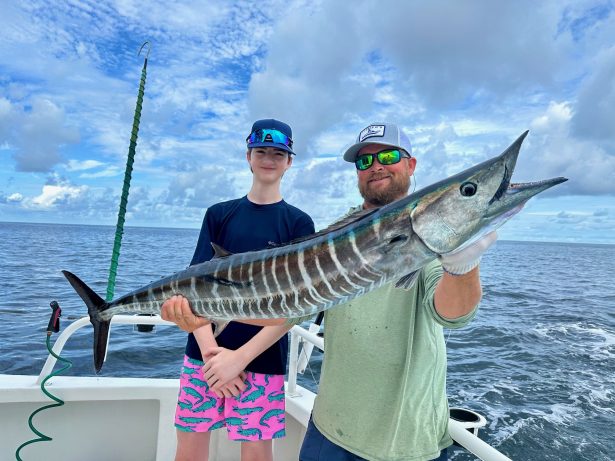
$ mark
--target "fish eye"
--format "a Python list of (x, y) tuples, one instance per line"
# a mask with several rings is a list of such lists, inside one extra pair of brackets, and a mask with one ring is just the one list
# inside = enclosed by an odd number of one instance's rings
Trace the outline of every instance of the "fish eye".
[(477, 186), (475, 183), (471, 182), (464, 182), (460, 187), (460, 192), (462, 196), (466, 197), (470, 197), (475, 195), (477, 191)]

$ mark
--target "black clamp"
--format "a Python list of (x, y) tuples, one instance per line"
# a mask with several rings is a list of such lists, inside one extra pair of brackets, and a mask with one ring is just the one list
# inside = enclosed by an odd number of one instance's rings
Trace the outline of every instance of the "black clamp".
[(59, 305), (56, 301), (51, 301), (50, 305), (52, 312), (47, 328), (47, 335), (50, 336), (53, 332), (58, 333), (60, 328), (60, 323), (61, 309)]

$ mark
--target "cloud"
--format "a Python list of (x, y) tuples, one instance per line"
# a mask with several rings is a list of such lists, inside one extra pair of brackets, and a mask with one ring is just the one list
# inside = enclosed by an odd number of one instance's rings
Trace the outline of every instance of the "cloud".
[(567, 35), (554, 36), (559, 17), (557, 9), (547, 2), (539, 5), (529, 1), (510, 3), (495, 3), (487, 0), (462, 3), (439, 0), (434, 2), (399, 2), (398, 7), (379, 14), (382, 10), (377, 3), (372, 3), (372, 30), (383, 55), (388, 57), (401, 73), (411, 80), (416, 91), (432, 108), (447, 108), (477, 98), (482, 101), (490, 96), (509, 97), (521, 90), (525, 91), (551, 85), (557, 78), (555, 70)]
[[(355, 2), (329, 1), (311, 9), (295, 9), (275, 25), (261, 71), (253, 73), (249, 88), (250, 114), (255, 118), (275, 113), (297, 127), (297, 134), (309, 140), (339, 124), (370, 113), (399, 121), (416, 119), (427, 109), (449, 109), (479, 105), (483, 111), (491, 105), (526, 93), (552, 87), (559, 82), (558, 67), (570, 42), (570, 33), (557, 32), (560, 10), (551, 3), (538, 5), (528, 1), (500, 5), (486, 0), (461, 4), (447, 1), (422, 2), (396, 2), (394, 7), (387, 3), (365, 0)], [(305, 140), (298, 145), (306, 149)]]
[(65, 145), (77, 143), (79, 139), (78, 130), (66, 126), (66, 118), (62, 110), (50, 100), (42, 98), (34, 98), (31, 105), (26, 105), (19, 107), (10, 103), (7, 99), (0, 100), (0, 121), (5, 128), (0, 134), (4, 138), (0, 141), (6, 142), (13, 153), (17, 171), (36, 172), (48, 172), (55, 165), (61, 161), (60, 148)]
[(0, 97), (0, 144), (7, 144), (12, 131), (11, 124), (12, 115), (13, 109), (11, 104), (9, 100), (5, 98)]
[(87, 189), (85, 186), (77, 187), (66, 185), (44, 185), (41, 194), (27, 201), (27, 206), (30, 207), (42, 209), (48, 209), (69, 204), (81, 198)]
[(22, 202), (24, 198), (22, 194), (18, 193), (13, 193), (7, 196), (0, 192), (0, 204), (4, 204), (17, 203)]
[(579, 138), (602, 141), (607, 141), (610, 148), (615, 148), (615, 133), (613, 121), (615, 117), (615, 45), (609, 49), (601, 52), (596, 59), (595, 71), (582, 86), (579, 92), (575, 113), (572, 122), (572, 133)]
[(235, 180), (231, 174), (225, 169), (219, 166), (200, 165), (190, 171), (176, 173), (170, 183), (166, 195), (164, 202), (170, 205), (189, 207), (193, 207), (202, 210), (220, 201), (228, 200), (236, 197), (236, 193), (234, 185)]
[[(283, 195), (286, 201), (297, 206), (310, 215), (315, 223), (317, 229), (322, 228), (337, 220), (347, 212), (351, 206), (359, 205), (363, 201), (358, 193), (356, 171), (353, 164), (343, 161), (341, 157), (326, 159), (313, 160), (301, 167), (294, 165), (283, 179), (282, 184)], [(312, 199), (306, 200), (306, 196)]]
[[(513, 179), (521, 181), (566, 175), (571, 181), (547, 192), (532, 203), (550, 203), (554, 210), (567, 194), (595, 200), (605, 211), (614, 192), (609, 180), (615, 173), (612, 129), (615, 25), (612, 3), (597, 0), (494, 3), (486, 0), (417, 2), (265, 0), (256, 8), (249, 0), (201, 2), (178, 0), (163, 5), (129, 0), (51, 4), (36, 0), (26, 3), (8, 3), (0, 16), (0, 150), (9, 160), (0, 171), (3, 202), (17, 189), (23, 198), (3, 208), (58, 221), (114, 221), (120, 186), (116, 179), (124, 169), (144, 56), (135, 55), (144, 40), (150, 40), (151, 47), (128, 215), (129, 223), (197, 226), (207, 205), (246, 193), (252, 180), (243, 158), (245, 137), (254, 118), (277, 117), (292, 124), (298, 156), (281, 184), (285, 199), (306, 209), (321, 228), (360, 202), (353, 166), (339, 159), (342, 151), (370, 121), (397, 121), (410, 135), (418, 165), (413, 183), (420, 188), (502, 152), (523, 130), (530, 128)], [(611, 214), (593, 216), (607, 227)], [(44, 173), (56, 179), (44, 185)]]
[(610, 179), (615, 173), (615, 155), (610, 151), (604, 149), (601, 144), (574, 136), (575, 117), (572, 107), (569, 103), (559, 103), (551, 102), (544, 114), (539, 116), (532, 122), (530, 134), (527, 140), (527, 151), (521, 153), (522, 157), (529, 158), (530, 162), (519, 160), (520, 170), (529, 179), (546, 178), (556, 176), (564, 176), (569, 178), (569, 182), (558, 187), (547, 193), (548, 194), (615, 195), (615, 186)]
[(123, 172), (119, 167), (113, 166), (104, 169), (97, 172), (91, 173), (82, 173), (79, 177), (86, 179), (91, 179), (107, 177), (112, 177), (121, 175)]
[(90, 160), (80, 160), (72, 159), (67, 162), (66, 169), (69, 171), (81, 171), (96, 168), (103, 165), (103, 162), (96, 160), (88, 159)]

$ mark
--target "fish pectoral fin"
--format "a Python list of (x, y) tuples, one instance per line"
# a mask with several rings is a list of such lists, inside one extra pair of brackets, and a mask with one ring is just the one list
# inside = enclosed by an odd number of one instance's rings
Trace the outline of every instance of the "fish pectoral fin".
[(212, 259), (226, 257), (232, 255), (232, 253), (219, 245), (213, 242), (210, 242), (212, 247), (214, 251), (214, 255)]
[(211, 321), (214, 327), (214, 338), (218, 336), (226, 327), (229, 323), (229, 321), (228, 320), (224, 320), (212, 319)]
[(398, 288), (411, 289), (417, 280), (418, 278), (419, 272), (418, 270), (413, 272), (412, 272), (403, 276), (396, 282), (395, 287)]

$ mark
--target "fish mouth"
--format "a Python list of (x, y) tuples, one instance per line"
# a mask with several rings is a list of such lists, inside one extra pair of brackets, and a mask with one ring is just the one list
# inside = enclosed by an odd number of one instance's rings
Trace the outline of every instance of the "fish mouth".
[(504, 172), (499, 186), (489, 202), (489, 205), (500, 200), (505, 195), (509, 188), (512, 176), (520, 151), (521, 146), (529, 131), (526, 131), (519, 136), (516, 141), (511, 144), (499, 157), (504, 164)]
[(567, 181), (567, 178), (560, 177), (532, 182), (522, 183), (512, 183), (511, 178), (514, 171), (520, 150), (522, 144), (529, 131), (525, 131), (506, 151), (499, 156), (500, 161), (502, 161), (504, 170), (500, 184), (493, 196), (490, 200), (488, 209), (491, 211), (490, 215), (495, 216), (509, 217), (519, 212), (530, 198), (554, 186)]
[(518, 203), (523, 202), (523, 204), (530, 198), (545, 190), (567, 181), (569, 180), (564, 177), (557, 177), (555, 178), (525, 183), (510, 183), (505, 192), (505, 197), (513, 198), (519, 196)]
[(489, 202), (490, 206), (494, 202), (501, 199), (502, 196), (506, 193), (508, 189), (510, 184), (510, 180), (512, 176), (512, 171), (508, 170), (508, 165), (504, 165), (504, 174), (501, 182), (499, 186), (494, 195)]
[(509, 183), (503, 191), (498, 190), (492, 199), (486, 213), (485, 218), (489, 219), (492, 218), (498, 221), (506, 221), (519, 212), (525, 205), (529, 199), (550, 188), (567, 181), (569, 179), (562, 177), (525, 183)]

